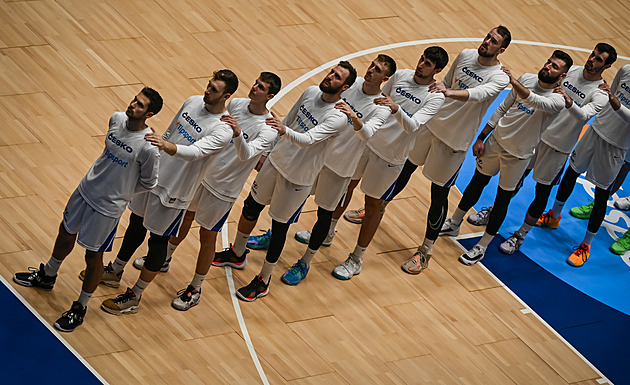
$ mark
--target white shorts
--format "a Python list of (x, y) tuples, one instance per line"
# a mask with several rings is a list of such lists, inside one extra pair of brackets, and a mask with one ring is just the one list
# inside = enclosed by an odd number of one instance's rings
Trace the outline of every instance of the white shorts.
[(477, 170), (481, 173), (488, 176), (492, 176), (497, 175), (500, 171), (499, 187), (506, 191), (515, 191), (521, 184), (525, 176), (530, 162), (530, 158), (524, 159), (516, 158), (503, 149), (497, 142), (492, 134), (486, 141), (483, 155), (477, 158)]
[(530, 161), (530, 168), (533, 167), (533, 179), (537, 182), (546, 185), (554, 186), (559, 184), (561, 179), (563, 170), (569, 155), (569, 154), (561, 152), (553, 148), (541, 141), (537, 146), (534, 157)]
[(269, 214), (272, 219), (282, 223), (296, 223), (306, 200), (310, 194), (311, 186), (301, 186), (290, 182), (281, 175), (271, 162), (267, 161), (263, 165), (252, 185), (251, 194), (254, 200), (260, 204), (265, 205), (269, 205)]
[(369, 148), (365, 148), (352, 180), (357, 180), (361, 179), (361, 191), (365, 194), (376, 199), (391, 200), (394, 187), (397, 179), (404, 165), (404, 164), (397, 165), (389, 163), (381, 158)]
[(177, 236), (184, 214), (186, 210), (184, 209), (166, 207), (162, 204), (159, 196), (148, 191), (134, 195), (129, 205), (129, 209), (135, 214), (143, 218), (143, 226), (152, 233), (163, 236)]
[(97, 252), (111, 252), (117, 228), (120, 218), (109, 217), (102, 214), (93, 209), (83, 198), (79, 192), (75, 190), (69, 199), (63, 213), (63, 224), (67, 232), (71, 234), (78, 234), (77, 243), (81, 246), (90, 251)]
[(423, 166), (423, 174), (432, 182), (441, 187), (451, 187), (455, 182), (466, 156), (466, 151), (460, 151), (454, 150), (435, 136), (427, 128), (421, 128), (416, 137), (414, 146), (410, 149), (409, 159), (412, 163), (418, 166)]
[(191, 202), (187, 210), (190, 211), (195, 212), (195, 221), (202, 227), (208, 230), (217, 232), (220, 231), (228, 217), (234, 202), (232, 201), (225, 201), (220, 199), (214, 195), (207, 189), (203, 185), (199, 185)]
[(624, 162), (626, 150), (617, 147), (607, 142), (591, 129), (587, 130), (573, 151), (570, 156), (570, 165), (576, 172), (581, 173), (586, 172), (586, 180), (603, 189), (608, 189), (615, 179)]
[(337, 207), (342, 205), (351, 179), (350, 177), (342, 177), (337, 174), (326, 166), (325, 165), (318, 175), (311, 190), (311, 195), (316, 195), (314, 200), (317, 206), (329, 211), (334, 211)]

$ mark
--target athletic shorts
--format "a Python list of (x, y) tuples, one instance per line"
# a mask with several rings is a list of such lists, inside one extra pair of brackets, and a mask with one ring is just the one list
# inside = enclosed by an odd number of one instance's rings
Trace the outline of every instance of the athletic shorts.
[(185, 209), (167, 207), (162, 204), (159, 196), (148, 191), (134, 195), (129, 205), (129, 209), (135, 214), (143, 218), (143, 226), (152, 233), (163, 236), (177, 236), (185, 211)]
[(311, 195), (315, 195), (315, 203), (322, 208), (329, 211), (334, 211), (338, 206), (342, 205), (351, 179), (350, 177), (342, 177), (337, 174), (326, 166), (325, 165), (318, 175), (311, 190)]
[(603, 189), (608, 189), (615, 179), (624, 162), (626, 150), (617, 147), (607, 142), (591, 129), (588, 129), (573, 151), (570, 156), (570, 165), (576, 172), (581, 173), (586, 172), (586, 180)]
[(415, 142), (414, 146), (410, 149), (409, 159), (412, 163), (418, 166), (423, 166), (423, 174), (432, 182), (441, 187), (451, 187), (455, 182), (466, 156), (466, 151), (460, 151), (454, 150), (435, 136), (427, 129), (422, 127), (416, 136)]
[(97, 252), (110, 252), (112, 247), (120, 217), (116, 218), (103, 215), (92, 208), (83, 198), (79, 192), (75, 190), (69, 199), (63, 213), (63, 224), (67, 232), (71, 234), (78, 234), (77, 243), (81, 246), (90, 251)]
[(351, 179), (356, 180), (361, 179), (361, 191), (365, 194), (376, 199), (391, 200), (394, 187), (397, 179), (405, 164), (396, 165), (392, 164), (381, 158), (369, 148), (365, 148), (354, 175)]
[(302, 208), (311, 191), (311, 186), (302, 186), (290, 182), (281, 175), (271, 162), (267, 161), (263, 165), (252, 185), (251, 194), (254, 200), (258, 203), (264, 205), (269, 205), (269, 214), (271, 218), (281, 223), (296, 223), (299, 218)]
[(203, 185), (199, 185), (191, 202), (187, 210), (190, 211), (195, 212), (195, 221), (202, 227), (208, 230), (217, 232), (220, 231), (227, 218), (235, 201), (225, 201), (220, 199), (214, 195), (207, 189)]
[(499, 187), (506, 191), (515, 191), (521, 185), (524, 178), (530, 162), (529, 158), (523, 159), (517, 158), (510, 154), (501, 147), (492, 135), (485, 141), (484, 154), (477, 158), (477, 170), (481, 173), (487, 176), (495, 176), (500, 172)]
[(546, 185), (554, 186), (559, 184), (561, 179), (562, 173), (569, 155), (553, 148), (541, 141), (537, 146), (534, 157), (530, 161), (530, 168), (533, 167), (533, 179), (537, 182)]

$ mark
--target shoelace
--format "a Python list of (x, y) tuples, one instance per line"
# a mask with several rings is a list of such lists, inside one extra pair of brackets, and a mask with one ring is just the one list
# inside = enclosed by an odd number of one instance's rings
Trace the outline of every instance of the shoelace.
[(586, 261), (586, 260), (585, 256), (587, 251), (586, 249), (581, 247), (581, 245), (576, 248), (574, 253), (577, 257), (581, 258), (585, 263)]
[(132, 299), (132, 297), (134, 294), (132, 290), (130, 288), (129, 290), (122, 294), (121, 294), (114, 298), (113, 302), (117, 304), (126, 302)]

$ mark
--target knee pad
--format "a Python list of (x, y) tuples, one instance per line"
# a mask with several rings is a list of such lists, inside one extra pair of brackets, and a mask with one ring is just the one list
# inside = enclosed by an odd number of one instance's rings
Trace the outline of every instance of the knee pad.
[(243, 206), (242, 214), (245, 219), (249, 221), (257, 221), (261, 212), (264, 208), (264, 206), (255, 201), (250, 193), (246, 199)]
[(160, 270), (166, 260), (166, 256), (168, 243), (170, 236), (161, 236), (151, 233), (148, 242), (149, 249), (147, 255), (144, 266), (151, 272), (156, 272)]

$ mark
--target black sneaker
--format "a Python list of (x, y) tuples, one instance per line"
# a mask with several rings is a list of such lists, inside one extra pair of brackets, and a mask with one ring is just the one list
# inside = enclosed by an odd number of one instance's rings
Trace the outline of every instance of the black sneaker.
[(247, 261), (246, 256), (250, 251), (246, 249), (242, 256), (237, 256), (233, 248), (232, 244), (230, 244), (230, 247), (221, 252), (215, 254), (212, 264), (212, 266), (218, 267), (229, 266), (238, 269), (243, 269), (247, 265)]
[(263, 279), (260, 275), (256, 275), (252, 281), (248, 285), (241, 288), (236, 291), (237, 296), (242, 300), (246, 301), (251, 302), (255, 300), (260, 297), (266, 296), (269, 291), (268, 286), (270, 285), (264, 283)]
[(82, 324), (88, 308), (84, 308), (78, 301), (74, 301), (70, 309), (62, 314), (62, 315), (54, 324), (55, 328), (61, 331), (66, 332), (72, 332), (74, 329)]
[(14, 274), (13, 278), (14, 282), (24, 286), (31, 287), (38, 287), (45, 290), (52, 290), (54, 286), (56, 279), (57, 275), (51, 277), (45, 275), (44, 270), (44, 264), (42, 263), (38, 269), (34, 267), (29, 267), (29, 272), (22, 272)]

